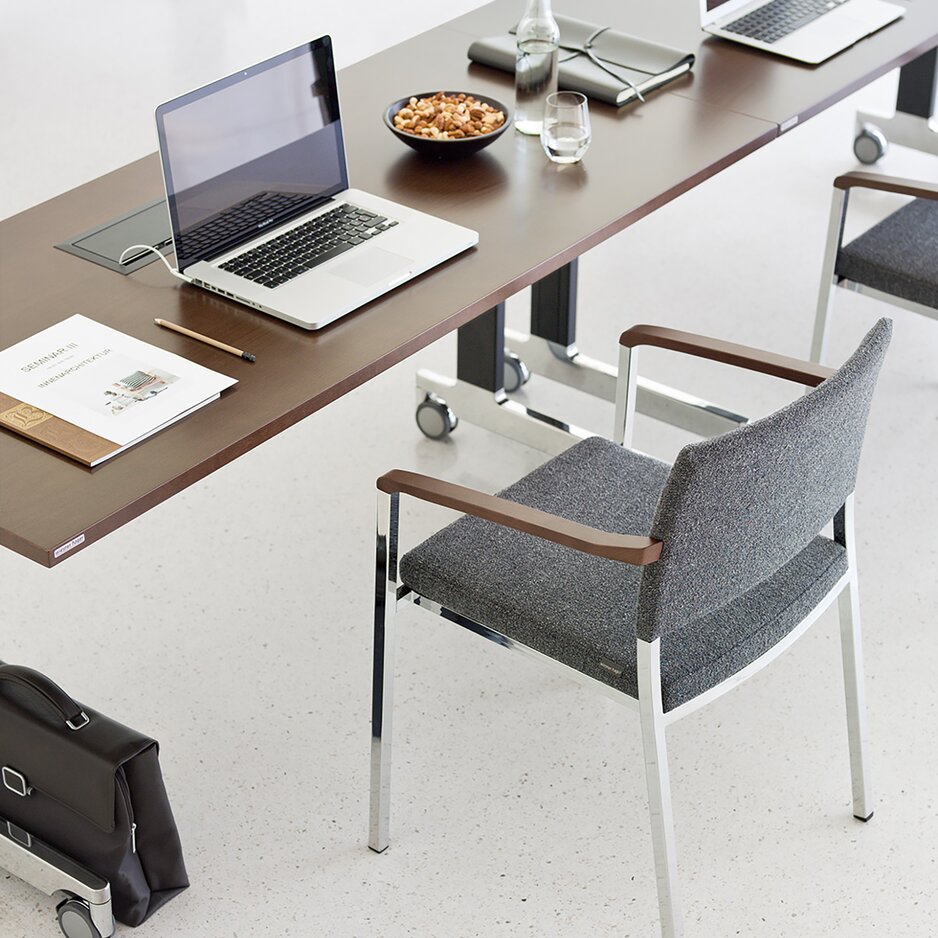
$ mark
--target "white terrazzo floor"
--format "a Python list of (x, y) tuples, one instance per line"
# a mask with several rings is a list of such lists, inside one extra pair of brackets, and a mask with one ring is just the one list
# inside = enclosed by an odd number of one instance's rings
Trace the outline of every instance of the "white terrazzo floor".
[[(366, 849), (374, 477), (397, 465), (494, 491), (540, 463), (543, 455), (463, 423), (445, 445), (423, 440), (413, 423), (415, 367), (453, 370), (455, 343), (448, 337), (49, 572), (7, 551), (0, 553), (0, 657), (46, 670), (77, 697), (158, 737), (193, 886), (137, 931), (141, 938), (281, 935), (285, 938), (469, 938), (473, 936), (655, 936), (657, 911), (637, 721), (630, 712), (413, 608), (400, 614), (392, 847), (380, 857)], [(676, 829), (688, 938), (924, 937), (938, 932), (938, 636), (938, 502), (938, 325), (897, 310), (895, 337), (874, 403), (857, 492), (858, 535), (876, 811), (868, 826), (852, 820), (836, 619), (831, 612), (771, 669), (669, 731)], [(890, 75), (595, 249), (581, 261), (581, 349), (612, 360), (617, 333), (634, 322), (659, 322), (800, 355), (807, 352), (833, 176), (855, 166), (850, 147), (855, 108), (889, 109), (896, 83)], [(784, 403), (794, 390), (780, 382), (648, 352), (645, 372), (756, 416)], [(18, 114), (17, 171), (22, 185), (7, 214), (81, 180), (37, 160), (29, 168), (30, 132), (42, 120), (68, 138), (78, 119), (54, 96), (41, 97), (35, 115)], [(0, 873), (0, 938), (40, 938), (57, 934), (51, 900)], [(533, 378), (521, 397), (599, 431), (609, 429), (612, 409)], [(831, 357), (840, 361), (886, 307), (843, 293), (835, 311)], [(880, 168), (898, 175), (938, 178), (938, 159), (895, 147)], [(636, 444), (659, 455), (673, 457), (682, 435), (643, 420)], [(433, 529), (446, 513), (406, 502), (404, 536), (410, 544)], [(886, 197), (858, 197), (855, 223), (868, 222), (888, 210)], [(509, 306), (511, 324), (524, 328), (525, 297)], [(114, 51), (115, 75), (134, 57), (125, 47)], [(86, 177), (114, 166), (101, 154)]]

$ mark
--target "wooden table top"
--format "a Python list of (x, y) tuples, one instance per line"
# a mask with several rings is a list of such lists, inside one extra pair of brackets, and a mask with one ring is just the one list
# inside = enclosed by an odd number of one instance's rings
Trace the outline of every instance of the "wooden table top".
[[(461, 162), (432, 163), (403, 147), (380, 122), (383, 108), (395, 98), (434, 87), (463, 88), (512, 103), (512, 77), (469, 64), (464, 54), (473, 16), (500, 16), (515, 5), (499, 2), (340, 71), (339, 84), (352, 185), (479, 230), (480, 245), (318, 332), (311, 333), (177, 281), (157, 262), (127, 278), (53, 248), (52, 244), (160, 196), (163, 187), (154, 154), (0, 223), (0, 348), (8, 346), (77, 312), (238, 379), (239, 384), (207, 407), (93, 470), (12, 434), (0, 432), (0, 544), (50, 567), (476, 316), (774, 138), (779, 126), (770, 108), (755, 115), (712, 102), (695, 90), (721, 86), (722, 51), (734, 62), (738, 49), (722, 42), (697, 63), (693, 82), (658, 93), (646, 105), (622, 110), (591, 103), (593, 144), (580, 166), (558, 167), (545, 160), (537, 141), (508, 132), (482, 153)], [(918, 22), (919, 36), (870, 41), (864, 55), (869, 76), (913, 56), (922, 44), (938, 45), (938, 11)], [(154, 326), (160, 316), (257, 354), (253, 365)], [(818, 105), (804, 92), (801, 67), (746, 53), (751, 72), (794, 76), (791, 97), (805, 114)], [(828, 81), (826, 66), (813, 71), (818, 101), (834, 100), (841, 82), (862, 82), (863, 64), (851, 49), (851, 69)], [(583, 0), (582, 17), (609, 5), (607, 0)], [(55, 558), (55, 549), (83, 536), (83, 543)], [(629, 7), (659, 6), (630, 0)]]
[[(709, 36), (700, 29), (698, 0), (601, 0), (554, 0), (553, 11), (693, 52), (697, 58), (691, 75), (668, 87), (669, 93), (770, 121), (790, 129), (883, 74), (914, 59), (938, 44), (938, 3), (933, 0), (893, 0), (907, 10), (904, 17), (818, 66), (813, 66), (779, 58), (744, 45)], [(472, 37), (502, 33), (517, 21), (519, 5), (515, 0), (497, 0), (444, 25)]]

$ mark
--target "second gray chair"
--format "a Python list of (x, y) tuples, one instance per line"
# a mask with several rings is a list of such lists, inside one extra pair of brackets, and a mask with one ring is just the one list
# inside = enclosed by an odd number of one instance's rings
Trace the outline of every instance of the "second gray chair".
[[(662, 932), (667, 938), (683, 935), (664, 727), (725, 693), (778, 657), (839, 597), (854, 815), (867, 821), (873, 809), (864, 755), (865, 723), (853, 527), (853, 490), (873, 389), (891, 334), (891, 322), (882, 319), (839, 371), (664, 328), (637, 326), (622, 335), (615, 443), (596, 437), (580, 442), (496, 496), (398, 469), (379, 478), (373, 706), (370, 846), (379, 853), (388, 847), (394, 623), (398, 603), (410, 601), (507, 648), (526, 652), (638, 711), (642, 733)], [(814, 389), (776, 413), (723, 436), (685, 446), (672, 466), (630, 450), (637, 352), (640, 345), (654, 345), (782, 377)], [(398, 560), (399, 497), (403, 493), (467, 513)], [(820, 533), (833, 519), (833, 539)]]
[[(817, 363), (825, 359), (830, 316), (838, 286), (896, 305), (931, 318), (938, 319), (938, 184), (863, 172), (850, 172), (835, 179), (833, 197), (810, 358)], [(916, 197), (912, 201), (901, 207), (849, 243), (843, 244), (844, 228), (851, 190), (862, 188)]]

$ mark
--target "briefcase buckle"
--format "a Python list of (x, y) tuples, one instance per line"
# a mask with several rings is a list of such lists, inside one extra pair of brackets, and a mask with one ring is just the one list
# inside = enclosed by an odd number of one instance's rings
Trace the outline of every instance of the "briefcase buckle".
[(90, 723), (90, 719), (83, 710), (74, 720), (67, 720), (66, 724), (70, 730), (76, 731), (82, 729)]
[(28, 784), (24, 775), (8, 766), (4, 766), (1, 770), (3, 784), (8, 790), (21, 797), (26, 797), (32, 793), (32, 789)]
[(9, 838), (27, 849), (32, 849), (32, 838), (31, 834), (9, 821), (7, 823), (7, 831)]

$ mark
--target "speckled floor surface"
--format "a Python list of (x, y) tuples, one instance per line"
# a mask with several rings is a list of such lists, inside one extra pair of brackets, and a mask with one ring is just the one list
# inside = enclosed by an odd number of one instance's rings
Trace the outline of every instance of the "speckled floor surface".
[[(413, 425), (413, 369), (453, 370), (455, 342), (447, 338), (49, 572), (9, 552), (0, 553), (1, 657), (45, 670), (79, 698), (161, 739), (164, 772), (186, 850), (193, 887), (138, 930), (142, 938), (281, 935), (285, 938), (469, 938), (473, 936), (655, 936), (657, 912), (637, 721), (630, 712), (413, 608), (400, 614), (392, 846), (380, 858), (366, 849), (374, 477), (397, 465), (494, 491), (540, 463), (543, 455), (463, 423), (445, 445), (424, 440)], [(938, 481), (938, 324), (895, 310), (896, 334), (874, 404), (857, 492), (858, 533), (876, 817), (865, 827), (852, 819), (836, 620), (831, 612), (770, 670), (669, 730), (676, 832), (688, 938), (926, 936), (938, 928), (938, 748), (936, 744)], [(855, 107), (889, 109), (896, 81), (889, 76), (591, 252), (581, 262), (581, 349), (612, 360), (617, 333), (635, 321), (659, 322), (796, 354), (807, 352), (833, 176), (855, 166), (849, 144)], [(781, 405), (793, 391), (780, 382), (649, 352), (644, 372), (755, 415)], [(0, 937), (35, 938), (57, 934), (51, 900), (0, 873)], [(611, 425), (611, 409), (534, 378), (522, 397), (602, 432)], [(840, 361), (885, 308), (844, 293), (836, 305), (830, 357)], [(881, 168), (898, 175), (938, 178), (938, 159), (895, 148)], [(635, 443), (657, 455), (673, 457), (682, 435), (644, 420)], [(406, 502), (403, 535), (410, 544), (439, 525), (446, 513)], [(891, 204), (876, 194), (857, 201), (856, 223), (870, 222)], [(513, 325), (524, 327), (524, 297), (508, 309)]]

